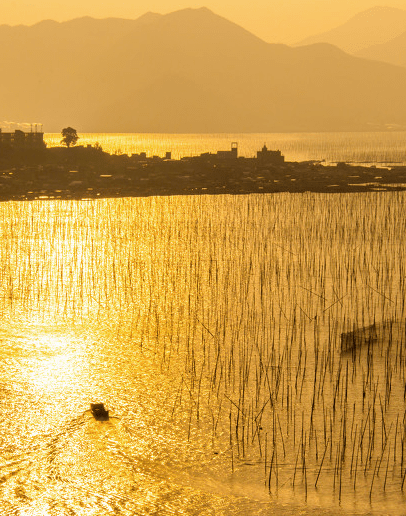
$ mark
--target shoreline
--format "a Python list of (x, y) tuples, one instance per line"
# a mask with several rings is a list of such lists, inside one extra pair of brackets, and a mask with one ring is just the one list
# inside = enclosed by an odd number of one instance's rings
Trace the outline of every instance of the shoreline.
[(249, 176), (241, 178), (192, 178), (186, 175), (178, 177), (171, 185), (165, 176), (129, 178), (112, 174), (103, 174), (93, 182), (89, 177), (81, 181), (79, 171), (65, 171), (69, 181), (35, 181), (33, 185), (14, 180), (14, 174), (19, 175), (14, 169), (11, 175), (0, 175), (0, 202), (15, 201), (50, 200), (75, 200), (128, 197), (170, 196), (187, 195), (239, 195), (258, 194), (299, 193), (311, 192), (318, 193), (353, 193), (406, 191), (406, 167), (397, 167), (390, 170), (365, 167), (348, 166), (347, 174), (334, 174), (336, 167), (317, 166), (316, 170), (307, 166), (305, 172), (299, 166), (282, 170), (265, 173), (255, 177)]
[(60, 199), (69, 200), (126, 197), (168, 196), (179, 195), (212, 195), (225, 194), (234, 195), (287, 192), (292, 193), (314, 192), (319, 193), (352, 193), (392, 191), (406, 191), (406, 166), (381, 167), (349, 164), (342, 162), (332, 165), (325, 165), (318, 161), (294, 162), (285, 162), (279, 151), (267, 151), (256, 158), (236, 157), (236, 151), (228, 151), (175, 160), (170, 158), (170, 153), (164, 158), (141, 155), (110, 155), (96, 148), (90, 147), (58, 148), (47, 149), (35, 162), (11, 160), (0, 164), (0, 201)]

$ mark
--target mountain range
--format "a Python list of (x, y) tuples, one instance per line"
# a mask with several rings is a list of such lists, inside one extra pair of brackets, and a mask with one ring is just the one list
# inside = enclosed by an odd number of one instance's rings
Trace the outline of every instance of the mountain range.
[(332, 44), (347, 52), (358, 56), (406, 67), (406, 10), (395, 8), (378, 6), (359, 13), (343, 24), (333, 29), (307, 38), (299, 42), (294, 46), (299, 46), (323, 42)]
[(358, 51), (355, 55), (369, 59), (381, 61), (392, 64), (406, 67), (406, 30), (402, 34), (386, 42), (368, 47)]
[(205, 8), (181, 10), (167, 15), (149, 13), (136, 20), (79, 18), (68, 22), (44, 21), (32, 26), (0, 26), (0, 67), (2, 74), (0, 89), (2, 104), (0, 119), (24, 122), (42, 121), (46, 132), (58, 132), (68, 124), (83, 132), (266, 132), (371, 130), (406, 126), (406, 68), (352, 56), (330, 44), (318, 43), (293, 48), (286, 45), (267, 43), (242, 28)]

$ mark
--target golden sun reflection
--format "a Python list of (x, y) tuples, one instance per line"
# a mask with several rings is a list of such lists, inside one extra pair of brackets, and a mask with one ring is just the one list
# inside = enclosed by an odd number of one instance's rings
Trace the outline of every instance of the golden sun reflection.
[(81, 398), (79, 393), (83, 386), (87, 384), (88, 372), (86, 357), (86, 341), (79, 336), (69, 332), (46, 330), (42, 327), (38, 328), (31, 328), (31, 334), (19, 338), (18, 354), (22, 355), (24, 362), (24, 382), (34, 395), (43, 398), (49, 398), (49, 403), (56, 405), (63, 399), (74, 398)]
[[(0, 386), (0, 514), (75, 515), (202, 514), (209, 507), (218, 514), (259, 514), (260, 492), (268, 501), (270, 480), (273, 500), (289, 508), (308, 504), (309, 513), (316, 507), (352, 512), (404, 514), (404, 465), (402, 458), (405, 371), (404, 352), (405, 335), (404, 228), (405, 195), (402, 191), (389, 196), (352, 195), (254, 196), (222, 196), (105, 200), (93, 203), (61, 204), (59, 212), (52, 203), (48, 213), (42, 203), (25, 205), (28, 213), (4, 203), (0, 306), (2, 310)], [(342, 350), (342, 336), (354, 326), (364, 327), (376, 320), (376, 335), (352, 354)], [(97, 421), (88, 410), (93, 402), (103, 402), (110, 415), (109, 421)], [(378, 324), (383, 321), (391, 336), (389, 346), (380, 336)], [(343, 475), (343, 499), (338, 503), (336, 485)], [(247, 511), (235, 497), (246, 496)]]

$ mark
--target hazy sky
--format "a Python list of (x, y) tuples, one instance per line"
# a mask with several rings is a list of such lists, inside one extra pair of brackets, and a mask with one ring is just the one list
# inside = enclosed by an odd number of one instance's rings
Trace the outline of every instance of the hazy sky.
[(293, 43), (303, 38), (334, 27), (341, 24), (358, 12), (377, 5), (396, 7), (406, 9), (406, 0), (256, 0), (250, 1), (242, 0), (49, 0), (0, 0), (0, 23), (13, 25), (22, 24), (31, 25), (44, 19), (63, 21), (86, 15), (98, 18), (111, 17), (136, 18), (149, 11), (163, 14), (187, 7), (195, 8), (204, 6), (240, 25), (269, 42)]

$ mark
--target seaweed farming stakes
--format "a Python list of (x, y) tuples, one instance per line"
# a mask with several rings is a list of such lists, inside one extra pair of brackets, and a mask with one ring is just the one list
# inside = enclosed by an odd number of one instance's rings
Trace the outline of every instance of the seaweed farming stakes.
[[(78, 512), (106, 503), (126, 515), (150, 512), (196, 514), (209, 506), (233, 515), (321, 510), (321, 514), (351, 513), (403, 515), (406, 484), (405, 395), (405, 192), (377, 192), (346, 194), (208, 195), (63, 201), (10, 202), (1, 204), (1, 309), (3, 316), (4, 357), (0, 363), (6, 396), (0, 400), (3, 465), (0, 502), (16, 510), (58, 507)], [(102, 399), (113, 416), (102, 423), (87, 415), (90, 402)]]

